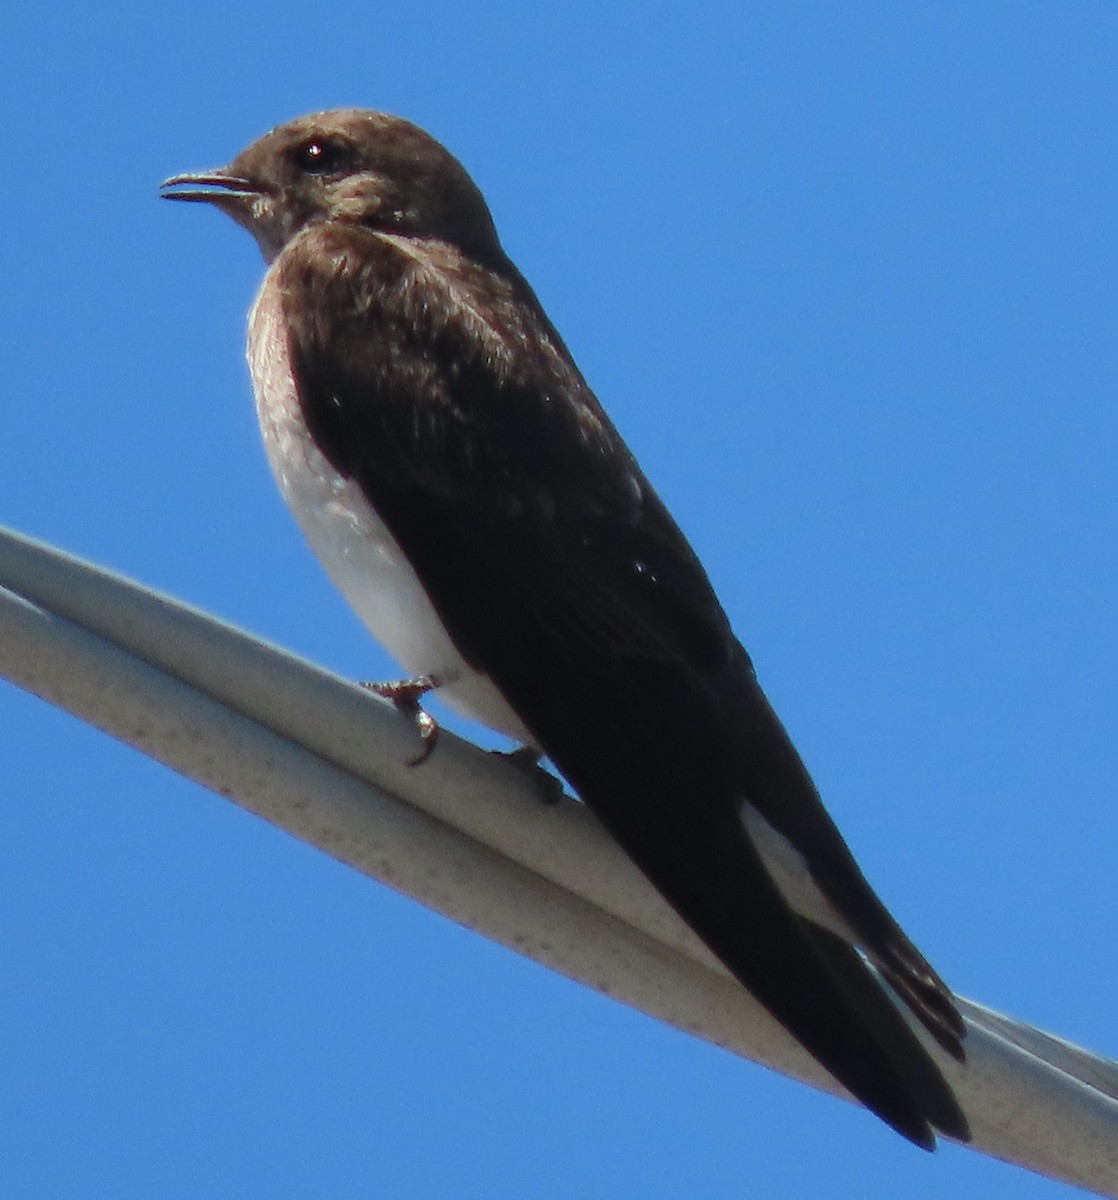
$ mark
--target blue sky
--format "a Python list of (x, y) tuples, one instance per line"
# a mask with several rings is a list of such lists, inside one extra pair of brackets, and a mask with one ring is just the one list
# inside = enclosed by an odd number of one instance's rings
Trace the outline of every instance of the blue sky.
[[(2, 19), (0, 89), (5, 144), (0, 287), (0, 520), (169, 591), (356, 678), (395, 673), (319, 572), (272, 487), (257, 438), (243, 356), (244, 317), (262, 270), (251, 239), (214, 213), (158, 203), (162, 177), (223, 162), (275, 123), (324, 106), (378, 106), (418, 121), (460, 156), (487, 194), (505, 242), (703, 559), (765, 683), (869, 877), (929, 957), (959, 991), (1113, 1056), (1118, 747), (1118, 414), (1117, 9), (1110, 3), (439, 4), (75, 6), (47, 1)], [(0, 1193), (13, 1196), (793, 1197), (1058, 1197), (1072, 1190), (951, 1147), (926, 1157), (861, 1113), (651, 1022), (419, 909), (47, 706), (0, 686), (0, 759), (5, 779), (0, 874)]]

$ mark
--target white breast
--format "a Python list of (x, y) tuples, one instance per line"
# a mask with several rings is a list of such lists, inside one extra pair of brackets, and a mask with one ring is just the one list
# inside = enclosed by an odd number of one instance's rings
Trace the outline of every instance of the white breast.
[(440, 680), (439, 695), (456, 709), (521, 742), (531, 743), (531, 736), (490, 680), (467, 665), (455, 648), (404, 553), (358, 486), (338, 474), (314, 443), (303, 418), (294, 385), (287, 332), (277, 291), (269, 270), (249, 316), (248, 358), (266, 453), (278, 486), (308, 541), (329, 576), (374, 636), (412, 677), (430, 674)]

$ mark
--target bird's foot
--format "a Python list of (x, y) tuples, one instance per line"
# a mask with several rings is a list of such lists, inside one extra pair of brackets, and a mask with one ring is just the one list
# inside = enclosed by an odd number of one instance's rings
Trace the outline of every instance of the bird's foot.
[(407, 764), (413, 767), (425, 762), (433, 751), (438, 740), (439, 728), (437, 721), (419, 703), (424, 695), (440, 686), (441, 681), (434, 676), (425, 675), (409, 680), (386, 682), (361, 681), (361, 686), (392, 703), (400, 712), (411, 718), (420, 737), (422, 745), (419, 755)]
[(545, 769), (540, 763), (541, 753), (530, 746), (524, 745), (510, 751), (489, 751), (494, 755), (507, 762), (518, 770), (527, 779), (541, 802), (549, 806), (557, 804), (564, 796), (563, 784), (557, 777)]

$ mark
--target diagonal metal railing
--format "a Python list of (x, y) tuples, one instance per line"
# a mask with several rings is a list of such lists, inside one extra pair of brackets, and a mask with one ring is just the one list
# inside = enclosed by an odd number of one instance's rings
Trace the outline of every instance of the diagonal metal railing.
[[(728, 974), (575, 801), (544, 806), (518, 770), (444, 730), (436, 753), (419, 768), (410, 767), (417, 738), (412, 723), (363, 689), (196, 610), (43, 544), (0, 529), (0, 675), (89, 722), (358, 870), (508, 947), (690, 1033), (835, 1095), (846, 1094)], [(966, 1067), (938, 1056), (972, 1126), (972, 1148), (1109, 1197), (1118, 1197), (1118, 1064), (972, 1002), (961, 1001), (968, 1029)], [(791, 871), (783, 881), (805, 914), (826, 923)]]

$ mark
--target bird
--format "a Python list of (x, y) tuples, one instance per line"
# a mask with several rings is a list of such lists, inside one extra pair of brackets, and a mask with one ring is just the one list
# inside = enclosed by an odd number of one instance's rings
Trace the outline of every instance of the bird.
[[(267, 268), (249, 317), (248, 358), (265, 449), (278, 486), (325, 570), (363, 621), (411, 677), (384, 690), (414, 711), (426, 689), (551, 763), (621, 848), (737, 979), (839, 1083), (893, 1129), (928, 1151), (940, 1135), (968, 1141), (969, 1124), (935, 1054), (965, 1062), (965, 1028), (952, 994), (867, 883), (769, 700), (698, 558), (590, 388), (531, 288), (503, 250), (487, 203), (460, 161), (421, 128), (393, 114), (350, 108), (311, 114), (275, 127), (221, 168), (172, 176), (161, 187), (165, 199), (214, 205), (254, 236)], [(824, 928), (794, 911), (759, 848), (759, 830), (778, 836), (836, 917)], [(899, 1000), (939, 1048), (934, 1054), (900, 1010)]]

